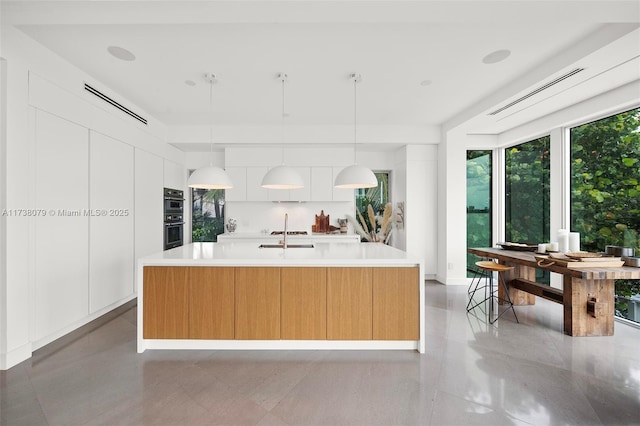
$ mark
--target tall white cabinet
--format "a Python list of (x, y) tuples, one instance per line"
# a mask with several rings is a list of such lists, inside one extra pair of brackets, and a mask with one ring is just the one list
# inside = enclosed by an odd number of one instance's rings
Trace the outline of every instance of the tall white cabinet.
[(36, 216), (33, 239), (34, 249), (34, 332), (36, 340), (56, 332), (85, 317), (88, 313), (89, 288), (87, 284), (89, 271), (89, 218), (83, 212), (89, 208), (89, 180), (88, 129), (45, 112), (37, 111), (35, 127), (35, 195), (34, 206), (46, 212), (46, 216)]
[(163, 206), (162, 202), (163, 196), (163, 159), (158, 156), (136, 148), (134, 164), (135, 198), (134, 204), (135, 220), (135, 259), (147, 255), (163, 251)]
[(133, 294), (134, 290), (134, 153), (133, 147), (90, 130), (89, 154), (90, 210), (89, 225), (90, 233), (89, 238), (90, 272), (89, 279), (90, 292), (89, 305), (91, 314)]

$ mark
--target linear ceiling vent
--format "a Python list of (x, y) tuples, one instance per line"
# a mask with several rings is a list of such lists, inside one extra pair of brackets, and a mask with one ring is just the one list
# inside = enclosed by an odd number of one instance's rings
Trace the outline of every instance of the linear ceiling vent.
[(489, 113), (488, 115), (495, 115), (525, 100), (555, 85), (566, 79), (575, 75), (584, 70), (584, 68), (577, 68), (537, 88), (521, 97), (498, 109)]
[(146, 125), (148, 124), (147, 119), (146, 119), (127, 108), (104, 94), (89, 85), (85, 83), (84, 86), (85, 90), (91, 93), (101, 99), (105, 101), (127, 114)]

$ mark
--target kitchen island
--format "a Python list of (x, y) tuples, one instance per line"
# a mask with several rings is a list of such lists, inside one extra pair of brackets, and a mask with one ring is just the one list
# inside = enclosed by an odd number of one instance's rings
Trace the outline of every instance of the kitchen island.
[(285, 350), (352, 349), (382, 350), (386, 349), (425, 350), (423, 265), (421, 261), (400, 250), (378, 243), (316, 243), (313, 248), (259, 248), (259, 244), (248, 242), (227, 242), (223, 243), (194, 243), (138, 259), (138, 324), (137, 347), (139, 353), (149, 349), (240, 349), (244, 350), (275, 349)]

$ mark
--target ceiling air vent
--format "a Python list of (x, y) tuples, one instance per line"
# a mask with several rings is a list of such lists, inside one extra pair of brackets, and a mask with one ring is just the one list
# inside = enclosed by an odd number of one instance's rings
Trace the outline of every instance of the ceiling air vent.
[(521, 97), (498, 109), (489, 113), (488, 115), (495, 115), (525, 100), (545, 90), (566, 79), (575, 75), (584, 70), (584, 68), (577, 68), (543, 85), (537, 88)]
[(106, 102), (117, 108), (132, 117), (146, 125), (148, 124), (147, 119), (146, 119), (127, 108), (116, 101), (107, 96), (96, 89), (85, 83), (84, 86), (85, 90), (91, 93)]

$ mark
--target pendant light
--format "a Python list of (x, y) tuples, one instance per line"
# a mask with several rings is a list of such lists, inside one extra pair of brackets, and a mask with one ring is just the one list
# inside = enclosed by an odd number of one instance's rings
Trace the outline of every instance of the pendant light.
[(199, 168), (194, 171), (190, 176), (187, 183), (189, 187), (193, 188), (210, 189), (228, 189), (233, 188), (232, 181), (223, 169), (219, 167), (213, 166), (213, 84), (217, 82), (216, 74), (211, 73), (206, 73), (204, 77), (209, 83), (209, 100), (211, 113), (210, 136), (210, 162), (209, 166)]
[(277, 77), (281, 80), (282, 86), (282, 100), (281, 123), (282, 155), (282, 165), (271, 168), (264, 176), (261, 185), (263, 188), (274, 189), (299, 189), (304, 188), (304, 182), (301, 176), (293, 168), (289, 167), (284, 164), (284, 130), (285, 108), (285, 84), (288, 79), (287, 73), (280, 73)]
[(377, 179), (372, 171), (366, 167), (357, 164), (356, 157), (357, 129), (357, 85), (362, 79), (361, 75), (353, 73), (350, 77), (354, 84), (354, 164), (343, 169), (337, 176), (334, 183), (334, 187), (348, 189), (377, 187), (378, 185)]

